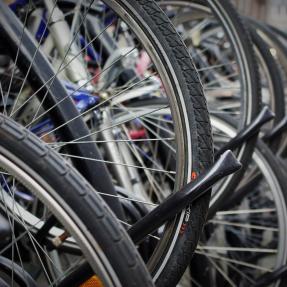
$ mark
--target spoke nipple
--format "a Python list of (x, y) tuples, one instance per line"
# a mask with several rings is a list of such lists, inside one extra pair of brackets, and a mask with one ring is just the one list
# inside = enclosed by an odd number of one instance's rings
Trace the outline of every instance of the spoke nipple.
[(59, 247), (69, 236), (68, 232), (66, 230), (64, 233), (59, 236), (56, 237), (52, 239), (52, 242), (55, 247)]

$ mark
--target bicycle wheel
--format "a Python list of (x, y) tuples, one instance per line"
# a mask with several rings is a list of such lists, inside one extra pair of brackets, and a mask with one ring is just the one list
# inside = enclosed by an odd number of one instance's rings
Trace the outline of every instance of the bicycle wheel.
[(283, 71), (285, 75), (284, 79), (286, 80), (287, 68), (287, 59), (286, 57), (287, 53), (287, 49), (273, 31), (273, 30), (263, 23), (256, 21), (252, 19), (248, 19), (251, 24), (260, 34), (261, 36), (271, 49), (273, 57), (277, 62)]
[(287, 36), (286, 32), (285, 32), (278, 28), (271, 25), (268, 25), (269, 28), (278, 36), (282, 43), (286, 46)]
[[(270, 130), (277, 124), (282, 120), (285, 115), (285, 102), (284, 87), (283, 83), (280, 69), (274, 59), (270, 50), (268, 46), (252, 26), (251, 25), (250, 30), (254, 46), (260, 69), (261, 82), (262, 90), (262, 99), (263, 103), (268, 105), (275, 115), (274, 120), (264, 126), (264, 131)], [(278, 148), (282, 139), (283, 138), (279, 137), (273, 142), (273, 149)]]
[[(1, 255), (11, 260), (10, 270), (2, 267), (3, 259), (1, 259), (0, 274), (7, 273), (5, 278), (9, 275), (12, 285), (20, 278), (25, 281), (27, 276), (38, 286), (62, 286), (63, 282), (67, 282), (68, 278), (73, 275), (74, 269), (85, 262), (89, 262), (88, 269), (96, 274), (92, 281), (104, 286), (153, 286), (151, 279), (133, 244), (101, 198), (96, 194), (86, 180), (54, 151), (42, 142), (34, 135), (7, 117), (0, 115), (0, 132), (1, 136), (0, 151), (1, 173), (1, 215), (9, 221), (10, 232), (9, 237), (11, 241), (1, 242)], [(64, 286), (78, 286), (86, 281), (85, 272), (81, 276), (73, 277), (74, 282)], [(48, 271), (47, 262), (57, 270), (53, 275)], [(18, 264), (20, 269), (19, 274), (15, 271)], [(55, 250), (59, 253), (59, 257), (55, 256)], [(73, 248), (76, 252), (72, 252)]]
[[(217, 212), (215, 216), (208, 221), (205, 227), (204, 235), (196, 251), (196, 259), (190, 267), (191, 273), (195, 275), (194, 282), (209, 282), (214, 286), (244, 286), (255, 284), (260, 277), (286, 264), (287, 255), (286, 242), (286, 228), (287, 224), (286, 217), (287, 211), (285, 185), (286, 187), (286, 176), (280, 168), (281, 164), (265, 144), (258, 140), (251, 162), (244, 177), (231, 197), (225, 199), (222, 209)], [(211, 117), (212, 123), (215, 131), (231, 137), (236, 133), (235, 124), (226, 117)], [(216, 145), (220, 147), (223, 137), (215, 138)], [(286, 282), (274, 282), (273, 286), (285, 286)], [(200, 263), (203, 257), (206, 265), (195, 265)], [(202, 273), (195, 272), (201, 269)]]
[[(279, 70), (278, 78), (280, 78), (283, 84), (284, 94), (286, 96), (287, 86), (287, 49), (277, 36), (273, 31), (273, 30), (266, 25), (260, 22), (248, 19), (250, 23), (256, 31), (268, 46), (273, 58), (276, 63), (277, 67)], [(284, 136), (280, 145), (280, 149), (278, 153), (286, 155), (286, 147), (287, 143)], [(284, 107), (286, 111), (285, 96), (282, 97), (282, 95), (280, 92), (276, 98), (280, 102), (284, 101)]]
[[(248, 31), (240, 17), (229, 1), (160, 1), (160, 4), (164, 9), (183, 37), (189, 49), (191, 55), (199, 72), (211, 114), (228, 114), (237, 119), (237, 124), (238, 131), (242, 129), (252, 121), (260, 109), (261, 99), (261, 90), (257, 64), (256, 59)], [(244, 168), (250, 160), (256, 137), (238, 147), (235, 153), (239, 161), (243, 163), (243, 167), (241, 171), (227, 178), (217, 190), (211, 198), (211, 204), (215, 210), (217, 203), (226, 192), (233, 190), (233, 189), (244, 172)]]
[[(284, 88), (280, 70), (275, 61), (268, 47), (264, 41), (256, 31), (250, 26), (252, 36), (252, 40), (256, 48), (256, 54), (260, 63), (261, 69), (264, 70), (265, 75), (266, 76), (262, 75), (263, 81), (267, 79), (269, 83), (269, 92), (265, 92), (265, 96), (263, 96), (263, 102), (269, 105), (269, 107), (275, 112), (274, 124), (278, 123), (284, 116), (285, 114)], [(266, 84), (262, 84), (262, 86), (266, 86)], [(273, 75), (277, 75), (276, 77)]]
[[(85, 116), (91, 129), (92, 140), (82, 137), (76, 137), (72, 140), (61, 139), (50, 144), (65, 156), (69, 158), (76, 158), (83, 161), (93, 161), (105, 164), (112, 175), (111, 166), (120, 165), (130, 169), (123, 161), (117, 162), (107, 160), (104, 153), (103, 159), (91, 158), (90, 156), (80, 157), (69, 154), (63, 149), (68, 146), (79, 145), (83, 147), (88, 143), (124, 143), (126, 139), (119, 139), (115, 137), (109, 140), (102, 140), (97, 137), (105, 137), (105, 131), (109, 131), (113, 137), (117, 127), (132, 125), (138, 122), (143, 126), (147, 117), (152, 115), (156, 110), (145, 110), (139, 115), (135, 115), (130, 110), (128, 119), (116, 125), (109, 123), (103, 128), (103, 122), (106, 118), (106, 114), (113, 114), (116, 109), (127, 108), (126, 102), (130, 95), (134, 93), (133, 100), (142, 96), (163, 97), (167, 98), (167, 104), (164, 108), (169, 110), (171, 126), (170, 127), (174, 133), (174, 141), (176, 165), (170, 170), (146, 167), (139, 164), (131, 167), (139, 170), (152, 171), (156, 173), (155, 182), (159, 174), (168, 174), (174, 176), (174, 180), (169, 188), (169, 192), (176, 191), (191, 179), (191, 174), (197, 174), (209, 167), (212, 161), (212, 145), (208, 115), (200, 83), (186, 49), (168, 20), (153, 1), (105, 1), (104, 10), (101, 2), (97, 2), (93, 9), (88, 9), (91, 2), (79, 2), (80, 9), (76, 8), (84, 20), (93, 18), (92, 27), (96, 27), (99, 22), (104, 25), (96, 35), (113, 35), (109, 38), (115, 39), (119, 36), (125, 52), (117, 46), (117, 52), (118, 58), (111, 58), (103, 46), (104, 41), (100, 41), (100, 45), (89, 45), (99, 56), (103, 50), (100, 64), (96, 61), (88, 63), (84, 61), (84, 69), (88, 65), (94, 69), (82, 85), (89, 89), (91, 98), (98, 97), (99, 102), (87, 110), (79, 112), (81, 116)], [(209, 197), (208, 195), (194, 204), (191, 211), (189, 208), (166, 225), (161, 233), (160, 239), (152, 256), (147, 264), (157, 284), (175, 285), (187, 265), (198, 239), (207, 210)], [(126, 73), (122, 75), (122, 71), (128, 72), (127, 63), (122, 67), (114, 65), (122, 59), (126, 60), (134, 50), (144, 57), (148, 56), (150, 63), (142, 72), (137, 73), (125, 80)], [(68, 79), (72, 74), (67, 72), (62, 78), (69, 81), (69, 87), (73, 86), (71, 96), (75, 96), (75, 90), (79, 91), (79, 80)], [(57, 132), (63, 128), (63, 124), (56, 124), (41, 136), (43, 138)], [(62, 60), (56, 69), (60, 67), (62, 62), (66, 65), (65, 58), (65, 53), (61, 55), (60, 49), (56, 49), (55, 58)], [(83, 55), (87, 54), (86, 44), (80, 53), (75, 54), (73, 58), (79, 57), (81, 64)], [(73, 25), (73, 21), (67, 21), (69, 28), (74, 27), (75, 34), (80, 33), (81, 29)], [(128, 97), (118, 102), (114, 101), (119, 93)], [(50, 113), (39, 112), (36, 117), (37, 121)], [(105, 69), (111, 71), (108, 77), (100, 77)], [(100, 176), (95, 173), (93, 178), (104, 183)], [(184, 232), (179, 231), (182, 225), (187, 226)], [(106, 20), (108, 13), (112, 18), (112, 22)], [(132, 178), (128, 177), (121, 181), (130, 182)], [(164, 142), (160, 136), (156, 135), (156, 140)], [(129, 67), (134, 67), (133, 62), (128, 62)], [(27, 126), (32, 126), (36, 121), (32, 123), (27, 122)], [(49, 29), (50, 35), (56, 35)], [(73, 1), (70, 7), (75, 8)], [(53, 21), (53, 29), (57, 26)], [(97, 68), (101, 68), (100, 72), (96, 72)], [(52, 10), (47, 9), (52, 16)], [(101, 84), (96, 80), (102, 79)], [(79, 43), (74, 39), (73, 43)], [(144, 138), (148, 142), (150, 138)], [(106, 147), (105, 152), (110, 151)], [(123, 39), (123, 35), (128, 37)], [(138, 71), (135, 66), (134, 71)], [(74, 120), (70, 119), (67, 123)], [(138, 57), (135, 57), (137, 63)]]

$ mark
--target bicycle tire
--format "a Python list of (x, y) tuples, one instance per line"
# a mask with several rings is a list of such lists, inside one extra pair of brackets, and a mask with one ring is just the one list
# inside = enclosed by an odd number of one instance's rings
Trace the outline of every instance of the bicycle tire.
[[(88, 182), (68, 163), (54, 151), (45, 144), (36, 136), (6, 116), (0, 115), (0, 132), (1, 136), (0, 151), (1, 156), (13, 163), (24, 175), (18, 180), (27, 187), (32, 186), (32, 181), (34, 181), (45, 190), (45, 194), (35, 188), (31, 188), (50, 208), (58, 217), (63, 211), (64, 215), (60, 219), (68, 224), (64, 226), (75, 233), (75, 227), (69, 229), (68, 223), (63, 218), (67, 216), (72, 219), (79, 232), (90, 245), (86, 246), (85, 255), (91, 260), (90, 264), (97, 266), (97, 256), (101, 257), (102, 264), (112, 267), (112, 271), (107, 272), (113, 275), (114, 272), (117, 276), (109, 281), (112, 286), (153, 286), (151, 278), (135, 247), (124, 230), (103, 200), (96, 193)], [(25, 175), (30, 179), (25, 181)], [(7, 168), (9, 172), (13, 172)]]
[[(217, 1), (219, 0), (211, 1), (206, 0), (180, 1), (167, 0), (159, 2), (172, 5), (178, 2), (181, 5), (198, 5), (210, 10), (213, 17), (218, 21), (229, 38), (228, 39), (235, 48), (240, 58), (238, 61), (242, 63), (240, 68), (244, 70), (244, 76), (247, 84), (246, 99), (241, 104), (244, 115), (239, 122), (237, 126), (238, 130), (244, 129), (245, 126), (251, 123), (261, 109), (261, 87), (258, 67), (248, 28), (229, 0)], [(211, 209), (216, 210), (222, 194), (226, 192), (231, 191), (236, 187), (238, 181), (244, 174), (246, 165), (247, 166), (252, 154), (257, 135), (255, 136), (239, 147), (235, 152), (239, 161), (243, 163), (243, 167), (240, 171), (226, 179), (215, 196), (211, 198)]]
[(274, 104), (270, 105), (275, 114), (274, 124), (278, 123), (285, 115), (285, 105), (284, 92), (282, 80), (279, 69), (274, 60), (270, 51), (264, 41), (256, 32), (253, 28), (250, 28), (252, 36), (252, 40), (254, 44), (264, 59), (269, 74), (268, 77), (270, 77), (272, 84), (273, 94), (275, 98), (274, 100)]
[[(286, 219), (287, 209), (287, 194), (285, 189), (286, 183), (286, 175), (282, 164), (279, 159), (275, 157), (273, 153), (268, 146), (259, 139), (254, 151), (253, 158), (260, 171), (263, 175), (271, 189), (273, 189), (273, 196), (272, 198), (276, 204), (276, 210), (275, 217), (277, 218), (279, 229), (279, 234), (274, 237), (279, 239), (275, 247), (272, 244), (272, 248), (276, 248), (276, 258), (275, 263), (271, 259), (273, 265), (272, 269), (274, 270), (285, 264), (287, 259), (286, 238), (286, 234), (285, 230), (287, 225)], [(228, 276), (228, 268), (224, 269), (219, 263), (213, 264), (208, 259), (208, 257), (200, 255), (202, 259), (191, 263), (195, 264), (190, 266), (191, 270), (195, 269), (194, 271), (196, 282), (212, 285), (217, 286), (221, 286), (227, 283), (227, 286), (232, 285), (228, 280), (233, 278)], [(212, 125), (220, 130), (225, 131), (225, 133), (232, 137), (236, 132), (236, 123), (232, 118), (221, 115), (219, 116), (212, 116), (211, 119)], [(245, 267), (238, 262), (238, 266), (236, 259), (240, 262), (240, 257), (237, 258), (236, 255), (230, 257), (231, 261), (229, 262), (224, 260), (228, 258), (228, 252), (222, 256), (219, 249), (219, 257), (216, 258), (218, 252), (210, 253), (211, 261), (213, 258), (220, 261), (222, 258), (222, 264), (232, 265), (231, 267), (235, 266), (235, 269), (231, 269), (231, 273), (235, 270), (235, 273), (241, 278), (239, 282), (243, 283), (244, 276), (241, 277), (240, 272), (249, 275), (248, 271), (242, 272), (241, 268), (245, 268)], [(241, 195), (227, 198), (226, 199), (222, 208), (219, 212), (227, 213), (230, 209), (232, 213), (233, 208), (237, 206), (240, 202), (244, 201), (242, 193)], [(216, 242), (216, 236), (207, 246), (211, 245), (216, 251), (217, 243), (224, 249), (223, 245), (227, 243), (222, 237)], [(250, 239), (250, 244), (246, 240), (246, 244), (240, 245), (236, 245), (236, 241), (231, 247), (242, 247), (242, 249), (251, 245), (253, 247), (262, 248), (259, 241), (258, 245)], [(215, 268), (215, 273), (218, 267), (220, 265), (220, 270), (217, 278), (222, 277), (217, 284), (215, 278), (209, 275), (213, 274), (210, 269)], [(286, 286), (286, 278), (279, 280), (273, 284), (275, 286)], [(238, 234), (234, 230), (234, 233), (240, 238), (241, 233), (247, 232), (243, 226), (242, 230), (238, 226)], [(255, 280), (267, 272), (262, 270), (258, 274), (256, 273), (257, 269), (255, 267)], [(256, 188), (254, 186), (249, 189), (248, 193), (244, 195), (248, 198)], [(237, 220), (233, 217), (229, 218), (231, 222), (240, 222), (240, 214)], [(214, 225), (209, 232), (213, 233), (216, 225), (220, 230), (220, 223)], [(256, 224), (264, 228), (265, 222), (261, 224), (255, 220)], [(252, 264), (246, 268), (252, 268), (254, 266), (258, 266), (253, 262), (249, 262)], [(260, 261), (260, 256), (258, 260), (260, 262), (262, 267), (266, 267), (264, 264), (264, 260)], [(243, 205), (242, 209), (248, 212), (248, 207)], [(227, 218), (219, 218), (216, 220), (225, 220), (228, 222)], [(222, 276), (221, 272), (226, 272), (227, 277)], [(203, 269), (205, 273), (201, 272), (198, 271)], [(206, 226), (208, 235), (208, 225), (206, 225)], [(255, 205), (254, 209), (259, 208)], [(204, 265), (200, 265), (202, 261)], [(197, 262), (200, 266), (196, 265)], [(245, 219), (244, 223), (248, 219)], [(268, 254), (264, 255), (268, 257)], [(233, 258), (236, 261), (232, 261)], [(207, 287), (208, 285), (202, 285)], [(254, 256), (256, 259), (256, 254)], [(258, 186), (258, 182), (256, 181)], [(263, 191), (262, 195), (264, 195)]]
[[(153, 55), (156, 54), (162, 65), (156, 67), (164, 71), (174, 95), (172, 106), (176, 112), (175, 118), (178, 119), (178, 124), (184, 132), (180, 145), (180, 149), (185, 152), (186, 157), (192, 159), (181, 165), (178, 162), (177, 170), (182, 176), (177, 182), (176, 190), (190, 180), (192, 170), (199, 174), (211, 165), (213, 158), (212, 139), (210, 131), (210, 126), (207, 109), (200, 82), (186, 48), (181, 41), (177, 33), (161, 10), (154, 2), (149, 0), (143, 1), (110, 1), (104, 1), (126, 21), (133, 24), (136, 28), (135, 34), (141, 39), (145, 37), (147, 45), (150, 45)], [(193, 204), (190, 217), (185, 217), (185, 211), (179, 216), (174, 219), (166, 228), (165, 236), (160, 247), (154, 255), (149, 266), (157, 285), (174, 286), (181, 276), (187, 265), (198, 240), (204, 222), (208, 207), (209, 195), (207, 195)], [(179, 232), (182, 224), (187, 219), (187, 227), (183, 235)]]

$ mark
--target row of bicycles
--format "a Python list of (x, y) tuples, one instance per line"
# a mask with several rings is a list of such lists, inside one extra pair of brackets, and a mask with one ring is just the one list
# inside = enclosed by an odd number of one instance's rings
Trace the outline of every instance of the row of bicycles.
[(164, 287), (223, 286), (287, 286), (287, 181), (286, 166), (287, 140), (286, 94), (287, 90), (287, 34), (279, 29), (239, 15), (230, 0), (0, 0), (0, 286), (55, 286), (59, 287), (110, 286), (160, 286)]

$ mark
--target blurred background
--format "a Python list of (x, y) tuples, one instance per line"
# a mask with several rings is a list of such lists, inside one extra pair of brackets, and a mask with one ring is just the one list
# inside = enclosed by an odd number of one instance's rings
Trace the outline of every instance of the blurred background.
[(239, 10), (242, 14), (253, 17), (259, 20), (266, 22), (284, 30), (286, 30), (287, 24), (287, 0), (233, 0), (234, 4)]

